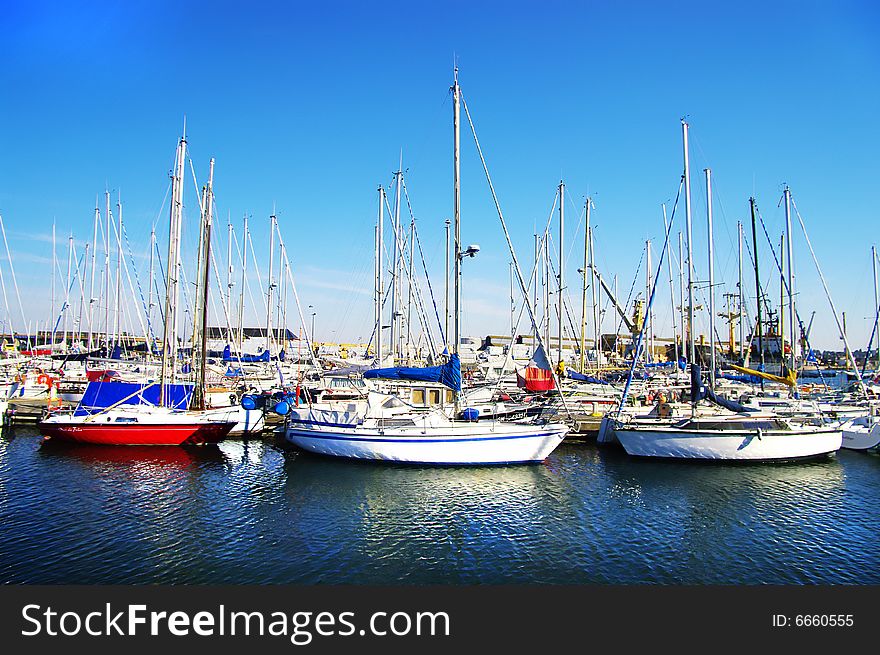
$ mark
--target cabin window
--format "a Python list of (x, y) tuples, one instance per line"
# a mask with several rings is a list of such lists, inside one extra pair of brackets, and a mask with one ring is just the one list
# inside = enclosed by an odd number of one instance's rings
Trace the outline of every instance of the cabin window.
[(412, 389), (412, 404), (423, 405), (425, 404), (425, 389)]
[(430, 404), (435, 405), (440, 404), (440, 390), (436, 389), (429, 390), (430, 398)]
[(445, 399), (446, 403), (453, 403), (454, 401), (454, 395), (452, 391), (450, 390), (446, 390), (445, 393)]

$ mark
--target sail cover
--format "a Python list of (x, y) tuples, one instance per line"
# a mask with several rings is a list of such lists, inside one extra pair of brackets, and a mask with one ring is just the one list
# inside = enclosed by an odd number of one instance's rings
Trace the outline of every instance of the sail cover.
[(579, 381), (592, 383), (599, 384), (609, 384), (609, 382), (600, 379), (593, 376), (582, 374), (568, 369), (567, 373), (569, 378)]
[[(160, 387), (159, 383), (150, 383), (144, 384), (132, 382), (100, 381), (90, 381), (87, 386), (83, 396), (73, 415), (81, 416), (101, 411), (115, 405), (159, 405)], [(186, 410), (192, 397), (193, 384), (166, 384), (167, 399), (165, 404), (174, 409)]]
[(694, 402), (703, 399), (707, 399), (712, 402), (733, 412), (742, 413), (757, 412), (757, 409), (748, 407), (734, 401), (717, 396), (712, 388), (702, 384), (701, 375), (701, 367), (696, 364), (691, 364), (691, 397)]
[(439, 366), (421, 368), (417, 367), (392, 367), (367, 370), (363, 373), (363, 378), (395, 379), (428, 382), (438, 382), (457, 392), (461, 390), (461, 374), (460, 359), (458, 354), (452, 354), (448, 362)]

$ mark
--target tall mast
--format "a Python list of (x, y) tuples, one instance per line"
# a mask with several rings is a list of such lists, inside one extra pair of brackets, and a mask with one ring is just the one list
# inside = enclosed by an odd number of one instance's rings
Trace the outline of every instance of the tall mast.
[[(542, 266), (542, 254), (543, 252), (539, 243), (539, 238), (538, 234), (534, 234), (534, 241), (535, 248), (534, 257), (534, 282), (533, 289), (534, 296), (533, 305), (537, 314), (538, 302), (539, 266)], [(534, 323), (534, 344), (537, 345), (538, 341), (540, 327), (536, 320)]]
[(180, 264), (180, 235), (182, 222), (184, 166), (186, 153), (185, 125), (184, 132), (179, 141), (176, 156), (176, 163), (172, 179), (172, 194), (169, 223), (169, 242), (167, 264), (168, 271), (167, 276), (165, 307), (165, 322), (163, 334), (163, 345), (160, 384), (160, 404), (164, 406), (168, 400), (166, 386), (168, 382), (174, 383), (176, 375), (177, 337), (177, 308), (179, 292)]
[(96, 264), (98, 225), (100, 220), (100, 210), (98, 202), (98, 197), (96, 194), (96, 202), (93, 233), (93, 240), (91, 258), (90, 287), (89, 294), (88, 317), (88, 338), (87, 348), (90, 353), (93, 348), (93, 306), (96, 301), (94, 295)]
[[(589, 262), (589, 218), (587, 219), (587, 226), (585, 230), (584, 239), (583, 268), (579, 271), (582, 276), (582, 303), (581, 326), (579, 373), (585, 373), (585, 343), (586, 321), (586, 305), (587, 283), (587, 277)], [(587, 198), (585, 211), (588, 217), (589, 217), (589, 198)]]
[(444, 315), (444, 344), (448, 353), (448, 348), (450, 340), (449, 329), (449, 317), (450, 313), (449, 300), (449, 275), (450, 253), (450, 230), (451, 220), (445, 219), (445, 236), (446, 240), (445, 259), (445, 292)]
[(594, 242), (593, 229), (590, 224), (592, 200), (588, 196), (587, 201), (586, 219), (587, 233), (589, 245), (589, 265), (591, 276), (591, 293), (592, 299), (594, 347), (596, 354), (596, 373), (599, 374), (602, 354), (601, 335), (601, 319), (598, 301), (598, 290), (599, 274), (595, 264)]
[(106, 354), (109, 358), (112, 354), (111, 333), (109, 314), (111, 292), (110, 281), (110, 244), (111, 234), (112, 216), (110, 200), (110, 192), (105, 190), (106, 208), (105, 267), (105, 314), (104, 318), (105, 340), (107, 347), (107, 352)]
[(114, 336), (114, 342), (118, 344), (121, 340), (120, 335), (121, 309), (122, 300), (121, 289), (122, 249), (121, 238), (123, 226), (121, 198), (121, 191), (117, 190), (117, 206), (118, 220), (116, 235), (117, 254), (116, 273), (116, 278), (115, 282), (116, 286), (115, 294), (116, 298)]
[(790, 204), (790, 188), (786, 185), (784, 190), (786, 225), (788, 263), (787, 284), (789, 293), (788, 302), (789, 323), (791, 334), (791, 352), (789, 368), (792, 372), (796, 370), (796, 333), (795, 310), (793, 279), (793, 237), (791, 225)]
[(246, 213), (243, 218), (242, 264), (242, 272), (239, 305), (238, 328), (238, 338), (237, 351), (240, 359), (242, 354), (244, 335), (244, 324), (243, 320), (247, 269), (247, 263), (248, 259), (247, 255), (248, 241), (250, 237), (248, 226), (248, 217)]
[(67, 346), (68, 330), (68, 316), (69, 299), (71, 287), (71, 269), (73, 257), (73, 237), (71, 233), (68, 240), (67, 272), (66, 285), (65, 300), (62, 307), (63, 317), (63, 336), (62, 343), (66, 349)]
[[(226, 292), (226, 303), (227, 311), (231, 317), (232, 308), (231, 301), (231, 295), (234, 284), (232, 278), (233, 273), (232, 250), (234, 235), (234, 229), (231, 220), (231, 212), (228, 212), (227, 247), (227, 269)], [(232, 339), (232, 330), (230, 325), (228, 331), (228, 340), (231, 345)]]
[(753, 246), (755, 280), (757, 299), (757, 308), (756, 325), (758, 341), (758, 348), (760, 355), (761, 370), (763, 370), (764, 364), (763, 330), (762, 323), (762, 303), (758, 259), (756, 223), (756, 205), (754, 197), (749, 197), (751, 221)]
[(395, 175), (396, 196), (393, 221), (394, 242), (393, 247), (392, 276), (391, 340), (391, 346), (392, 362), (394, 362), (399, 352), (399, 345), (400, 337), (398, 319), (400, 312), (399, 304), (400, 300), (400, 259), (402, 255), (400, 247), (400, 209), (401, 187), (401, 165)]
[(271, 336), (272, 322), (271, 318), (272, 310), (272, 292), (275, 285), (272, 278), (273, 273), (274, 251), (274, 242), (276, 222), (277, 220), (274, 212), (270, 217), (270, 229), (269, 252), (267, 291), (267, 307), (266, 350), (271, 353)]
[(653, 326), (651, 322), (651, 314), (649, 306), (651, 283), (653, 275), (652, 271), (651, 250), (651, 240), (646, 240), (645, 250), (646, 254), (646, 274), (644, 327), (648, 346), (645, 350), (645, 363), (647, 364), (653, 355)]
[(412, 334), (411, 327), (412, 302), (413, 284), (413, 264), (414, 232), (415, 228), (414, 219), (411, 219), (410, 239), (409, 248), (409, 258), (408, 281), (407, 288), (408, 292), (407, 309), (407, 316), (406, 321), (407, 325), (406, 342), (406, 357), (408, 363), (411, 355), (410, 351)]
[(744, 332), (743, 309), (743, 251), (742, 247), (743, 237), (743, 232), (742, 221), (737, 221), (738, 245), (738, 306), (739, 352), (741, 361), (744, 357)]
[[(56, 286), (57, 264), (56, 233), (56, 225), (53, 217), (52, 234), (52, 266), (51, 289), (51, 299), (50, 320), (52, 327), (51, 335), (46, 334), (50, 340), (50, 345), (54, 346), (55, 339), (54, 318), (54, 314), (56, 311)], [(39, 342), (39, 336), (37, 336), (37, 342)]]
[(453, 192), (454, 246), (454, 328), (453, 353), (459, 355), (461, 342), (460, 325), (461, 297), (460, 281), (461, 273), (461, 244), (460, 221), (460, 90), (457, 77), (458, 71), (457, 66), (454, 70), (453, 99), (454, 137), (454, 188)]
[[(155, 228), (151, 229), (150, 244), (149, 273), (148, 305), (147, 308), (147, 322), (150, 329), (150, 333), (152, 336), (152, 314), (154, 303), (153, 293), (154, 291), (154, 257), (156, 246)], [(152, 352), (152, 346), (148, 344), (148, 352)]]
[[(686, 121), (682, 120), (684, 166), (685, 188), (686, 227), (687, 237), (687, 275), (688, 297), (689, 351), (689, 360), (691, 364), (697, 364), (694, 329), (693, 286), (693, 255), (692, 222), (689, 167), (688, 132), (688, 125)], [(692, 408), (696, 407), (696, 401), (692, 400)]]
[(710, 343), (710, 384), (714, 390), (715, 384), (715, 359), (716, 355), (714, 322), (715, 314), (714, 275), (714, 244), (712, 204), (711, 173), (711, 168), (704, 169), (706, 180), (707, 210), (708, 247), (709, 267), (709, 321)]
[(194, 382), (191, 410), (204, 411), (206, 407), (205, 373), (206, 369), (206, 338), (209, 284), (211, 231), (212, 226), (214, 159), (212, 158), (209, 165), (209, 174), (207, 183), (203, 191), (203, 213), (200, 230), (199, 253), (195, 311), (192, 343)]
[[(683, 235), (681, 231), (678, 232), (679, 276), (679, 303), (680, 321), (682, 325), (681, 348), (681, 356), (685, 355), (685, 341), (689, 342), (691, 326), (687, 319), (686, 312), (684, 274), (684, 260)], [(677, 373), (679, 369), (677, 363), (676, 368)]]
[(563, 296), (564, 280), (564, 197), (565, 187), (563, 181), (559, 182), (559, 254), (558, 295), (557, 301), (558, 317), (558, 342), (559, 346), (558, 361), (563, 362), (563, 327), (564, 305)]
[(376, 234), (376, 278), (375, 297), (376, 345), (377, 360), (381, 366), (382, 361), (383, 337), (382, 319), (383, 297), (383, 277), (382, 272), (383, 250), (383, 231), (385, 195), (383, 187), (379, 185), (378, 190), (378, 212)]

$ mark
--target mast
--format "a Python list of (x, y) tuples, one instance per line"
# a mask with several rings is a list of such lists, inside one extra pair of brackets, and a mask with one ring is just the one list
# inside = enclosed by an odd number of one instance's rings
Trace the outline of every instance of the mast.
[(601, 340), (601, 319), (598, 301), (598, 288), (599, 274), (595, 265), (594, 242), (593, 229), (590, 224), (592, 200), (588, 197), (587, 202), (586, 221), (589, 243), (589, 255), (591, 278), (591, 288), (593, 320), (594, 348), (596, 352), (596, 373), (598, 377), (600, 369), (602, 353)]
[(742, 361), (744, 357), (744, 344), (743, 305), (743, 254), (742, 250), (743, 234), (742, 221), (737, 221), (738, 245), (738, 310), (739, 350), (740, 360)]
[(714, 274), (714, 244), (712, 204), (711, 173), (711, 168), (704, 169), (706, 180), (708, 247), (709, 269), (709, 320), (710, 342), (710, 385), (714, 390), (715, 384), (715, 361), (716, 355), (714, 321), (715, 315)]
[(761, 301), (761, 293), (758, 258), (756, 224), (756, 205), (754, 197), (749, 198), (750, 207), (753, 247), (754, 265), (755, 279), (757, 298), (757, 314), (758, 348), (760, 355), (761, 370), (764, 370), (764, 356)]
[(445, 261), (445, 282), (444, 327), (444, 345), (448, 352), (449, 340), (449, 316), (450, 312), (449, 301), (449, 273), (450, 251), (450, 230), (451, 220), (445, 219), (445, 236), (446, 240)]
[(270, 217), (269, 263), (268, 261), (267, 298), (266, 341), (266, 349), (270, 354), (271, 359), (271, 339), (272, 321), (271, 317), (272, 311), (272, 292), (275, 285), (272, 278), (274, 261), (274, 242), (276, 222), (276, 215), (273, 213)]
[[(150, 244), (149, 273), (148, 305), (147, 308), (147, 322), (150, 329), (150, 335), (153, 331), (152, 326), (152, 312), (154, 304), (153, 294), (154, 280), (154, 257), (156, 246), (155, 228), (151, 229)], [(152, 346), (148, 345), (149, 352), (152, 352)]]
[(647, 337), (646, 341), (648, 346), (645, 350), (645, 364), (649, 363), (653, 355), (653, 326), (651, 322), (651, 312), (649, 306), (650, 292), (652, 279), (651, 240), (646, 240), (645, 250), (646, 254), (646, 272), (645, 303), (644, 327)]
[(396, 194), (393, 223), (394, 240), (393, 249), (392, 274), (391, 342), (392, 363), (398, 356), (400, 336), (399, 332), (398, 317), (400, 313), (399, 303), (400, 295), (400, 259), (402, 255), (400, 247), (400, 209), (401, 187), (401, 165), (395, 175)]
[(192, 344), (194, 383), (191, 410), (204, 411), (206, 407), (205, 375), (206, 369), (207, 320), (209, 285), (211, 233), (213, 208), (213, 189), (214, 161), (212, 157), (209, 164), (209, 174), (207, 184), (203, 190), (203, 213), (200, 230), (199, 253), (195, 311)]
[(584, 239), (583, 267), (580, 271), (582, 276), (582, 304), (581, 327), (580, 352), (579, 372), (585, 374), (585, 343), (586, 321), (586, 306), (587, 284), (587, 277), (589, 262), (589, 198), (587, 198), (585, 211), (587, 218)]
[[(54, 346), (55, 340), (54, 313), (56, 310), (56, 286), (57, 264), (56, 233), (56, 225), (53, 217), (52, 234), (52, 267), (51, 290), (51, 299), (50, 320), (52, 325), (51, 336), (47, 334), (50, 340), (50, 345)], [(37, 335), (37, 343), (39, 343), (39, 335)], [(37, 331), (39, 332), (39, 327)]]
[(382, 264), (383, 256), (383, 237), (384, 203), (385, 195), (383, 187), (379, 185), (378, 190), (378, 212), (376, 232), (376, 272), (375, 295), (375, 312), (377, 345), (376, 349), (377, 355), (377, 360), (381, 366), (382, 358), (383, 337), (382, 318), (383, 294)]
[(792, 372), (796, 370), (796, 330), (794, 297), (793, 278), (793, 237), (791, 225), (790, 204), (790, 188), (786, 185), (784, 190), (787, 244), (788, 271), (787, 275), (788, 297), (788, 304), (789, 322), (791, 334), (791, 352), (789, 368)]
[[(689, 322), (687, 322), (685, 299), (683, 239), (683, 235), (681, 231), (678, 232), (679, 276), (679, 309), (682, 328), (681, 343), (681, 355), (684, 356), (685, 350), (685, 342), (689, 340), (691, 327)], [(677, 363), (676, 368), (677, 373), (679, 369)]]
[(88, 339), (87, 348), (90, 353), (93, 348), (93, 305), (96, 300), (94, 293), (96, 264), (97, 244), (98, 226), (100, 219), (100, 210), (98, 201), (98, 197), (96, 194), (96, 202), (93, 233), (93, 242), (92, 249), (89, 298), (88, 313)]
[[(460, 221), (460, 90), (457, 77), (458, 71), (457, 66), (454, 70), (454, 83), (452, 89), (453, 94), (454, 146), (454, 187), (453, 191), (454, 247), (454, 330), (453, 353), (458, 355), (460, 351), (461, 341), (460, 325), (461, 295), (460, 283), (461, 273), (461, 244)], [(456, 395), (456, 411), (458, 408), (458, 395)]]
[[(63, 347), (67, 348), (68, 326), (67, 310), (69, 306), (69, 302), (70, 290), (72, 286), (71, 281), (71, 269), (73, 257), (73, 237), (71, 233), (68, 240), (67, 271), (65, 300), (62, 306), (63, 318), (63, 334), (62, 343)], [(54, 337), (53, 344), (54, 346)]]
[[(231, 220), (231, 212), (228, 212), (227, 247), (227, 269), (226, 292), (226, 306), (229, 317), (231, 315), (232, 308), (231, 303), (231, 295), (234, 284), (232, 278), (233, 273), (232, 250), (234, 235), (234, 229)], [(231, 326), (228, 326), (228, 331), (227, 338), (231, 345), (233, 339)]]
[(558, 360), (561, 364), (563, 360), (563, 330), (564, 302), (563, 298), (564, 280), (564, 199), (565, 187), (563, 181), (559, 182), (559, 259), (558, 290), (557, 306), (558, 312), (558, 341), (559, 347)]
[[(534, 234), (534, 241), (535, 248), (534, 255), (534, 281), (533, 292), (534, 296), (533, 305), (537, 314), (538, 302), (538, 293), (539, 271), (539, 267), (542, 263), (542, 252), (539, 242), (539, 238), (538, 234)], [(534, 330), (534, 345), (538, 343), (539, 332), (540, 328), (536, 320), (533, 324)]]
[[(687, 236), (687, 275), (688, 297), (689, 351), (689, 360), (692, 365), (697, 363), (694, 330), (693, 285), (693, 256), (692, 223), (689, 165), (688, 138), (688, 123), (682, 119), (685, 190), (686, 228)], [(692, 407), (695, 411), (696, 401), (691, 400)]]
[(121, 191), (117, 190), (117, 204), (118, 222), (116, 238), (117, 252), (116, 275), (116, 288), (115, 292), (116, 300), (114, 334), (114, 343), (118, 343), (121, 341), (120, 336), (121, 306), (122, 299), (121, 292), (122, 247), (121, 242), (121, 237), (123, 225), (121, 198)]
[(244, 334), (244, 325), (243, 321), (244, 309), (247, 268), (247, 263), (248, 259), (247, 255), (248, 241), (250, 237), (248, 226), (248, 217), (246, 213), (243, 218), (242, 266), (242, 270), (241, 285), (239, 303), (239, 314), (238, 319), (239, 325), (237, 350), (239, 358), (239, 364), (241, 364), (241, 358), (243, 346)]
[(411, 221), (409, 257), (408, 282), (407, 287), (408, 292), (406, 321), (407, 325), (406, 342), (406, 360), (409, 364), (411, 353), (411, 325), (412, 303), (413, 281), (413, 265), (414, 231), (415, 227), (414, 218)]
[(186, 152), (185, 124), (184, 131), (178, 143), (175, 168), (172, 179), (172, 198), (170, 207), (169, 230), (169, 243), (167, 263), (168, 267), (165, 305), (162, 359), (160, 382), (160, 405), (164, 405), (169, 400), (166, 387), (169, 380), (173, 384), (176, 377), (177, 333), (177, 307), (179, 292), (180, 264), (180, 236), (182, 220), (184, 167)]
[(112, 216), (110, 201), (110, 192), (105, 190), (106, 202), (106, 230), (105, 253), (105, 313), (104, 317), (105, 341), (107, 350), (106, 355), (108, 357), (112, 356), (111, 335), (110, 320), (109, 315), (111, 290), (110, 283), (110, 247)]

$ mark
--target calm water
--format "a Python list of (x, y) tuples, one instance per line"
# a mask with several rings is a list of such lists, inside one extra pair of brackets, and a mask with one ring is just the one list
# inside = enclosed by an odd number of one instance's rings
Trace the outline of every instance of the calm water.
[(621, 451), (584, 444), (564, 444), (541, 466), (470, 469), (399, 467), (337, 461), (288, 451), (265, 442), (229, 442), (213, 449), (63, 447), (43, 445), (32, 428), (17, 428), (0, 436), (0, 583), (634, 583), (880, 583), (880, 457), (843, 451), (829, 462), (770, 466), (709, 465), (631, 460)]

